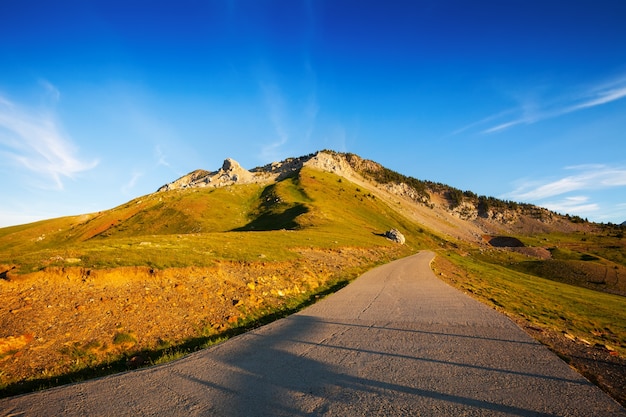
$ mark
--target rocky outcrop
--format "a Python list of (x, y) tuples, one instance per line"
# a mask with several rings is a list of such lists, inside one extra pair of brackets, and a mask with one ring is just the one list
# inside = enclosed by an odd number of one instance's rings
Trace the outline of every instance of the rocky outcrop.
[(189, 187), (211, 174), (207, 171), (198, 169), (176, 180), (161, 187), (157, 190), (158, 192), (171, 190), (176, 189), (180, 189)]
[(406, 240), (403, 234), (396, 229), (392, 229), (386, 232), (385, 233), (385, 237), (386, 237), (391, 240), (400, 244), (404, 244)]
[(207, 183), (216, 183), (219, 185), (228, 185), (232, 183), (247, 183), (254, 182), (254, 175), (240, 166), (238, 162), (228, 157), (223, 163), (222, 167)]
[(270, 176), (272, 179), (279, 180), (294, 174), (302, 168), (306, 162), (312, 158), (313, 154), (296, 158), (288, 158), (279, 162), (273, 162), (264, 166), (253, 169), (251, 172), (260, 173)]
[(194, 171), (174, 181), (159, 188), (158, 192), (171, 190), (198, 187), (219, 187), (236, 184), (259, 183), (267, 183), (280, 180), (298, 172), (303, 166), (307, 166), (334, 173), (352, 180), (356, 174), (344, 156), (329, 152), (321, 151), (297, 158), (288, 158), (279, 162), (274, 162), (261, 167), (255, 168), (249, 171), (241, 167), (235, 160), (228, 158), (224, 161), (222, 168), (214, 172), (199, 170)]
[(259, 173), (254, 173), (241, 167), (239, 163), (233, 159), (227, 158), (223, 163), (222, 167), (218, 171), (210, 172), (203, 170), (196, 170), (182, 177), (171, 183), (164, 185), (157, 190), (158, 192), (179, 189), (199, 187), (219, 187), (236, 184), (258, 183), (268, 181), (272, 179)]
[(416, 180), (410, 177), (406, 177), (389, 170), (376, 162), (360, 158), (356, 155), (325, 150), (296, 158), (289, 158), (249, 170), (244, 169), (234, 159), (227, 158), (220, 169), (213, 172), (198, 169), (162, 187), (157, 191), (164, 191), (197, 187), (220, 187), (238, 184), (247, 184), (252, 183), (269, 184), (297, 174), (304, 166), (336, 174), (384, 198), (396, 197), (432, 209), (435, 218), (449, 215), (463, 222), (468, 222), (480, 228), (484, 232), (495, 233), (498, 227), (505, 226), (507, 230), (535, 228), (540, 231), (559, 221), (560, 217), (546, 209), (529, 205), (519, 205), (495, 199), (484, 199), (488, 203), (481, 202), (481, 198), (461, 193), (456, 204), (452, 204), (447, 196), (450, 192), (450, 188), (441, 184)]
[(349, 179), (354, 175), (354, 171), (343, 155), (326, 152), (318, 152), (305, 163), (305, 165), (311, 167), (336, 174), (345, 177)]
[(386, 191), (397, 196), (409, 199), (415, 202), (426, 205), (429, 203), (429, 199), (425, 196), (416, 191), (413, 187), (403, 182), (399, 183), (391, 182), (390, 183), (382, 184), (379, 186)]

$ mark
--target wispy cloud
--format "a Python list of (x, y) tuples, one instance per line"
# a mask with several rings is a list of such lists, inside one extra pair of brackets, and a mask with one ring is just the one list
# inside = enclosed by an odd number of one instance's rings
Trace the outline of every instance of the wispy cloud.
[(155, 156), (157, 160), (157, 165), (160, 166), (170, 167), (169, 163), (166, 159), (166, 157), (162, 150), (160, 145), (155, 146)]
[(44, 79), (40, 79), (39, 82), (40, 86), (45, 90), (47, 98), (49, 99), (55, 104), (59, 101), (61, 96), (60, 92), (58, 88), (48, 81)]
[(144, 175), (142, 172), (133, 172), (130, 179), (126, 184), (122, 186), (122, 191), (124, 194), (128, 194), (135, 186), (136, 185), (138, 180)]
[(553, 211), (561, 213), (576, 213), (577, 215), (581, 215), (597, 213), (600, 209), (600, 205), (598, 203), (590, 202), (590, 198), (586, 196), (573, 196), (571, 197), (567, 197), (561, 200), (555, 201), (547, 201), (542, 204), (545, 207)]
[(521, 185), (515, 190), (508, 195), (511, 197), (523, 201), (535, 201), (572, 192), (584, 190), (596, 190), (609, 188), (626, 186), (626, 167), (613, 167), (606, 165), (578, 165), (564, 168), (568, 170), (576, 173), (554, 180), (545, 182), (539, 181), (526, 182)]
[(481, 133), (486, 134), (498, 133), (519, 125), (527, 125), (562, 116), (571, 113), (607, 104), (622, 99), (626, 97), (626, 75), (607, 82), (597, 84), (592, 86), (571, 88), (578, 91), (573, 94), (564, 94), (544, 99), (531, 98), (533, 99), (524, 98), (520, 100), (520, 104), (517, 108), (511, 109), (495, 114), (456, 130), (451, 136), (469, 130), (477, 130)]
[(626, 167), (597, 164), (572, 166), (564, 168), (569, 174), (556, 179), (544, 180), (523, 180), (515, 190), (500, 197), (540, 205), (556, 212), (575, 214), (581, 216), (595, 215), (597, 221), (614, 220), (624, 216), (624, 210), (619, 207), (611, 196), (618, 195), (625, 195), (626, 181)]
[(283, 96), (276, 84), (262, 84), (262, 90), (268, 112), (268, 115), (278, 139), (264, 146), (262, 150), (262, 155), (272, 157), (275, 155), (278, 149), (289, 141), (289, 136), (286, 115), (286, 108)]
[[(25, 109), (4, 97), (0, 97), (0, 151), (8, 160), (29, 171), (37, 174), (46, 179), (50, 179), (57, 189), (63, 189), (63, 178), (72, 178), (78, 173), (94, 168), (98, 163), (97, 161), (85, 162), (76, 156), (76, 150), (69, 137), (62, 129), (53, 112), (48, 109), (40, 110)], [(58, 91), (55, 87), (48, 83), (47, 91), (58, 99)]]
[(289, 100), (289, 96), (283, 93), (279, 86), (275, 83), (260, 84), (269, 119), (272, 125), (275, 135), (275, 139), (269, 143), (265, 144), (262, 149), (261, 154), (264, 159), (276, 159), (281, 157), (281, 149), (296, 139), (299, 145), (305, 144), (311, 140), (316, 127), (316, 121), (319, 110), (317, 98), (314, 89), (305, 94), (302, 104), (296, 102), (301, 100)]

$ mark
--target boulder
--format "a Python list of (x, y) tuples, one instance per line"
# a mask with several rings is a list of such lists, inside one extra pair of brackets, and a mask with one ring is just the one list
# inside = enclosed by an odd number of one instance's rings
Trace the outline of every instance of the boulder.
[(403, 234), (401, 233), (396, 229), (392, 229), (386, 232), (385, 233), (385, 237), (386, 237), (391, 240), (398, 243), (403, 244), (405, 243), (405, 238)]

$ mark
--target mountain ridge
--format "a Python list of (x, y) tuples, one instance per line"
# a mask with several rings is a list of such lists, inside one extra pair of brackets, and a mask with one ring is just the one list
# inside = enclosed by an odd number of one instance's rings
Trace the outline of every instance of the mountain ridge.
[(440, 215), (443, 213), (474, 224), (481, 230), (474, 233), (473, 240), (480, 240), (479, 233), (548, 232), (554, 230), (571, 231), (589, 228), (591, 224), (577, 216), (562, 215), (537, 205), (501, 200), (493, 197), (479, 196), (470, 191), (462, 191), (448, 185), (416, 179), (393, 171), (374, 161), (362, 158), (352, 153), (342, 153), (329, 150), (323, 150), (300, 157), (292, 158), (247, 170), (229, 157), (217, 171), (196, 170), (160, 187), (157, 192), (195, 188), (213, 187), (217, 188), (239, 184), (268, 184), (294, 174), (303, 167), (307, 166), (340, 175), (372, 191), (386, 193), (434, 210)]
[[(0, 229), (0, 251), (21, 248), (26, 251), (35, 243), (39, 249), (52, 245), (86, 241), (95, 238), (150, 235), (164, 235), (244, 230), (255, 222), (253, 216), (265, 216), (263, 222), (280, 219), (281, 224), (297, 226), (299, 219), (305, 222), (319, 214), (318, 222), (325, 217), (329, 208), (320, 207), (311, 212), (311, 203), (297, 198), (298, 178), (304, 168), (330, 173), (355, 185), (355, 197), (362, 194), (368, 198), (376, 198), (414, 223), (440, 234), (447, 238), (487, 245), (490, 236), (513, 234), (530, 235), (539, 233), (587, 231), (602, 227), (569, 215), (564, 216), (534, 205), (504, 201), (453, 188), (443, 184), (420, 180), (397, 173), (374, 161), (362, 158), (354, 154), (323, 150), (296, 158), (289, 158), (249, 170), (244, 169), (233, 159), (227, 158), (217, 171), (198, 169), (158, 188), (156, 192), (138, 197), (110, 210), (44, 221)], [(262, 201), (290, 189), (280, 202), (272, 206)]]

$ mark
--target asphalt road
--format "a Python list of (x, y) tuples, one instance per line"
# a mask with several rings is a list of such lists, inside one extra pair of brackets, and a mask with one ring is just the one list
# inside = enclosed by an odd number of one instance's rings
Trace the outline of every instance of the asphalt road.
[(433, 252), (421, 253), (371, 270), (343, 289), (301, 312), (172, 363), (27, 395), (0, 400), (0, 415), (23, 416), (153, 415), (218, 416), (400, 416), (404, 415), (449, 416), (511, 415), (516, 416), (626, 416), (626, 410), (541, 345), (533, 340), (507, 318), (440, 281), (428, 268)]

